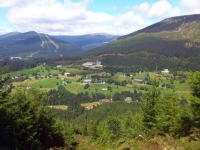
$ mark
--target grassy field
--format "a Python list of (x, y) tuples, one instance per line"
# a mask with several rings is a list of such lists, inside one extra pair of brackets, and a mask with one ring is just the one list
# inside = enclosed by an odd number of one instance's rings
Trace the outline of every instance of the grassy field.
[(71, 84), (65, 85), (65, 88), (72, 93), (76, 94), (82, 92), (84, 92), (84, 90), (83, 86), (79, 83), (75, 84)]
[(53, 108), (65, 110), (67, 110), (68, 106), (64, 105), (52, 105), (54, 106), (49, 106), (47, 107)]
[(72, 73), (78, 75), (85, 73), (88, 73), (92, 71), (87, 70), (83, 70), (76, 68), (63, 67), (62, 69), (63, 69), (67, 72)]
[[(79, 82), (75, 82), (83, 76), (81, 75), (77, 75), (83, 73), (87, 73), (86, 77), (88, 77), (96, 74), (95, 70), (83, 70), (77, 68), (63, 67), (62, 66), (62, 71), (68, 72), (76, 74), (76, 76), (72, 77), (69, 77), (61, 74), (61, 73), (58, 68), (51, 69), (47, 71), (44, 66), (37, 66), (37, 67), (30, 69), (28, 69), (11, 73), (9, 73), (11, 76), (25, 74), (29, 76), (29, 79), (22, 82), (13, 82), (14, 87), (32, 87), (39, 88), (42, 90), (47, 91), (51, 89), (55, 89), (60, 85), (61, 85), (63, 80), (61, 79), (64, 78), (66, 82), (67, 81), (73, 82), (70, 84), (65, 85), (65, 88), (69, 91), (75, 94), (82, 92), (84, 93), (87, 92), (90, 94), (98, 92), (98, 93), (102, 93), (108, 97), (114, 96), (115, 92), (129, 91), (134, 92), (134, 88), (143, 93), (144, 93), (150, 90), (151, 86), (145, 84), (141, 84), (135, 83), (132, 84), (131, 77), (127, 77), (121, 76), (124, 72), (120, 72), (116, 73), (114, 77), (111, 78), (116, 81), (121, 82), (125, 80), (129, 83), (126, 87), (112, 84), (102, 84), (94, 83), (96, 84), (91, 83), (88, 89), (84, 89), (84, 86)], [(185, 83), (181, 84), (180, 85), (179, 80), (175, 80), (174, 83), (176, 88), (175, 88), (180, 95), (181, 96), (188, 97), (190, 92), (189, 93), (190, 89), (189, 81), (187, 79)], [(165, 74), (159, 77), (157, 75), (156, 77), (160, 84), (170, 84), (170, 81), (173, 75), (174, 74)], [(155, 73), (153, 72), (140, 72), (142, 73), (133, 73), (135, 74), (135, 78), (140, 78), (144, 79), (147, 75), (147, 73), (149, 74), (151, 80), (155, 77)], [(37, 72), (38, 75), (42, 76), (46, 76), (50, 73), (52, 75), (57, 73), (58, 77), (54, 76), (50, 78), (37, 79), (36, 80), (34, 76), (32, 76), (32, 72)], [(105, 91), (101, 89), (103, 88), (107, 88), (108, 86), (112, 88), (112, 91)], [(173, 90), (171, 89), (163, 89), (165, 88), (161, 89), (163, 92), (168, 92)], [(144, 86), (149, 88), (145, 91), (146, 90), (141, 90), (139, 89)], [(105, 82), (108, 78), (102, 78)], [(9, 74), (4, 74), (4, 76), (5, 76)]]
[[(81, 92), (86, 93), (84, 92), (88, 92), (90, 94), (98, 92), (98, 93), (102, 93), (107, 96), (113, 96), (115, 93), (116, 92), (129, 91), (134, 92), (134, 88), (131, 87), (119, 86), (112, 84), (90, 84), (89, 88), (88, 89), (84, 89), (84, 86), (80, 84), (76, 83), (78, 84), (69, 84), (65, 86), (66, 89), (71, 92), (75, 94), (77, 94)], [(103, 88), (107, 88), (109, 85), (112, 89), (112, 91), (105, 91), (101, 89)], [(97, 89), (99, 90), (94, 90)]]
[(113, 78), (116, 82), (117, 81), (121, 82), (125, 80), (128, 81), (132, 81), (131, 78), (132, 77), (117, 77)]
[(91, 103), (82, 103), (81, 106), (86, 107), (92, 104), (92, 105), (96, 106), (100, 104), (99, 102), (93, 102)]
[(71, 77), (64, 75), (59, 74), (58, 77), (60, 78), (64, 78), (66, 81), (75, 82), (80, 78), (82, 77), (79, 75), (77, 75), (73, 77)]
[(57, 79), (56, 77), (50, 77), (52, 78), (47, 78), (43, 79), (39, 80), (41, 79), (36, 80), (33, 84), (30, 85), (31, 87), (40, 88), (40, 87), (45, 88), (56, 88), (57, 86), (62, 84), (62, 83), (61, 79)]
[(29, 69), (27, 69), (19, 71), (9, 73), (3, 74), (3, 77), (7, 76), (8, 74), (12, 76), (17, 75), (21, 75), (23, 72), (23, 74), (27, 74), (27, 75), (32, 73), (32, 72), (41, 70), (41, 66), (37, 66), (37, 67)]
[[(54, 106), (49, 106), (47, 107), (59, 109), (66, 110), (68, 109), (68, 106), (66, 105), (52, 105)], [(90, 105), (92, 104), (92, 105), (96, 106), (100, 104), (99, 102), (93, 102), (91, 103), (82, 103), (81, 106), (85, 107), (85, 108)]]

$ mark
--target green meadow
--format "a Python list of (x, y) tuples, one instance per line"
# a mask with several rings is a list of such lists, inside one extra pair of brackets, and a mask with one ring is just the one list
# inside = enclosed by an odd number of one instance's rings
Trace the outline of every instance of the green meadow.
[(64, 105), (52, 105), (54, 106), (49, 106), (47, 107), (53, 108), (65, 110), (67, 110), (68, 106)]
[(37, 81), (32, 84), (31, 83), (31, 87), (39, 88), (43, 87), (41, 88), (56, 88), (57, 86), (62, 84), (62, 83), (61, 79), (57, 79), (56, 77), (53, 77), (49, 78), (41, 79), (35, 80)]
[[(132, 78), (139, 78), (144, 79), (147, 77), (147, 73), (148, 73), (151, 80), (155, 78), (155, 73), (153, 72), (129, 73), (136, 75), (132, 77), (124, 77), (122, 72), (117, 72), (114, 77), (111, 78), (115, 81), (121, 82), (125, 80), (126, 80), (128, 84), (126, 86), (122, 86), (113, 84), (106, 84), (90, 83), (90, 85), (88, 89), (84, 89), (84, 84), (83, 86), (81, 82), (76, 82), (83, 76), (78, 74), (87, 73), (85, 77), (90, 77), (93, 75), (97, 74), (94, 69), (93, 73), (92, 74), (92, 70), (82, 70), (77, 68), (65, 67), (61, 68), (61, 70), (57, 68), (52, 68), (47, 70), (46, 71), (44, 66), (37, 66), (37, 67), (30, 69), (15, 72), (9, 73), (12, 76), (16, 75), (25, 74), (29, 76), (29, 79), (26, 80), (22, 82), (13, 82), (14, 87), (32, 87), (47, 91), (51, 89), (55, 89), (60, 85), (62, 85), (63, 80), (71, 82), (71, 84), (69, 84), (65, 85), (65, 88), (69, 91), (75, 94), (82, 92), (84, 93), (87, 92), (91, 95), (94, 93), (99, 92), (97, 93), (102, 93), (108, 97), (109, 97), (113, 96), (115, 92), (129, 91), (134, 92), (134, 89), (143, 93), (147, 92), (151, 89), (151, 85), (141, 84), (136, 82), (132, 82)], [(188, 97), (189, 95), (190, 88), (188, 78), (184, 83), (180, 84), (180, 81), (176, 78), (174, 81), (175, 88), (179, 94), (181, 96)], [(161, 76), (156, 76), (157, 80), (161, 86), (162, 83), (163, 84), (167, 84), (169, 85), (173, 76), (173, 74), (165, 74)], [(63, 70), (70, 73), (76, 74), (76, 76), (72, 77), (67, 76), (60, 74)], [(37, 72), (38, 77), (39, 76), (43, 76), (43, 78), (41, 79), (36, 79), (32, 74), (32, 72)], [(160, 88), (162, 87), (158, 88), (164, 92), (172, 91), (172, 89), (170, 88)], [(109, 91), (103, 90), (101, 89), (106, 88), (109, 86), (113, 90)], [(49, 74), (51, 74), (51, 78), (44, 78)], [(146, 90), (142, 90), (142, 86), (147, 88)], [(105, 82), (108, 78), (102, 78)], [(56, 74), (58, 76), (52, 76), (52, 75)], [(8, 74), (4, 74), (4, 76), (6, 75)]]
[(98, 102), (93, 102), (91, 103), (82, 103), (81, 106), (86, 107), (90, 105), (92, 105), (96, 106), (101, 104)]

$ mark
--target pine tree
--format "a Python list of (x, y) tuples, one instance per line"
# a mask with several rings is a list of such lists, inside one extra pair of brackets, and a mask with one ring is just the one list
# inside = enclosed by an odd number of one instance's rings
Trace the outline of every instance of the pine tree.
[(3, 147), (7, 147), (5, 146), (9, 144), (6, 138), (6, 137), (8, 133), (6, 130), (5, 132), (3, 127), (4, 127), (8, 126), (10, 122), (10, 117), (8, 113), (7, 112), (11, 110), (9, 108), (8, 110), (9, 100), (9, 96), (10, 90), (6, 89), (6, 85), (5, 83), (6, 79), (5, 79), (1, 76), (3, 73), (3, 69), (0, 69), (0, 148)]
[[(53, 117), (50, 112), (50, 108), (46, 107), (45, 104), (46, 94), (36, 89), (19, 89), (9, 97), (6, 93), (3, 86), (1, 88), (0, 118), (0, 147), (4, 147), (7, 149), (42, 149), (40, 148), (47, 149), (56, 146), (64, 146), (64, 140), (63, 136), (61, 132), (55, 128), (55, 121)], [(0, 84), (3, 85), (3, 82), (1, 79)]]
[(143, 99), (142, 111), (143, 115), (143, 124), (145, 128), (146, 126), (146, 130), (150, 133), (154, 133), (156, 130), (156, 128), (157, 120), (156, 120), (158, 112), (157, 111), (157, 106), (159, 97), (159, 93), (156, 87), (156, 76), (153, 81), (152, 89), (151, 89), (150, 93), (146, 94), (144, 98)]
[(192, 110), (194, 117), (194, 124), (195, 126), (200, 128), (200, 72), (198, 71), (194, 72), (190, 74), (191, 83), (190, 81), (192, 95), (191, 100), (191, 104)]
[(159, 101), (158, 110), (159, 114), (157, 117), (157, 126), (159, 130), (159, 133), (167, 133), (171, 135), (176, 136), (180, 135), (181, 125), (180, 126), (181, 119), (179, 113), (179, 97), (176, 91), (174, 89), (172, 93), (165, 93), (160, 97)]

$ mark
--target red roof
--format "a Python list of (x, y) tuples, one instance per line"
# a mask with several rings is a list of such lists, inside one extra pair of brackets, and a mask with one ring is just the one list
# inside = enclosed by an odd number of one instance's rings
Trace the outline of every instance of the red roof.
[(92, 103), (91, 105), (87, 106), (87, 109), (92, 109), (93, 107)]

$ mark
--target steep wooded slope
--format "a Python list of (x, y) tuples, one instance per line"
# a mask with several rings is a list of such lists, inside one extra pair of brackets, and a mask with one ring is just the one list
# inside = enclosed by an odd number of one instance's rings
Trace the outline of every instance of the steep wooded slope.
[(200, 45), (200, 15), (190, 15), (188, 16), (184, 16), (169, 18), (138, 31), (132, 33), (121, 37), (118, 40), (95, 49), (86, 52), (87, 55), (92, 54), (90, 55), (101, 56), (102, 62), (106, 65), (119, 66), (123, 66), (127, 67), (129, 66), (136, 67), (141, 66), (138, 68), (145, 69), (143, 68), (154, 69), (157, 63), (159, 68), (182, 68), (189, 69), (187, 68), (199, 69)]

